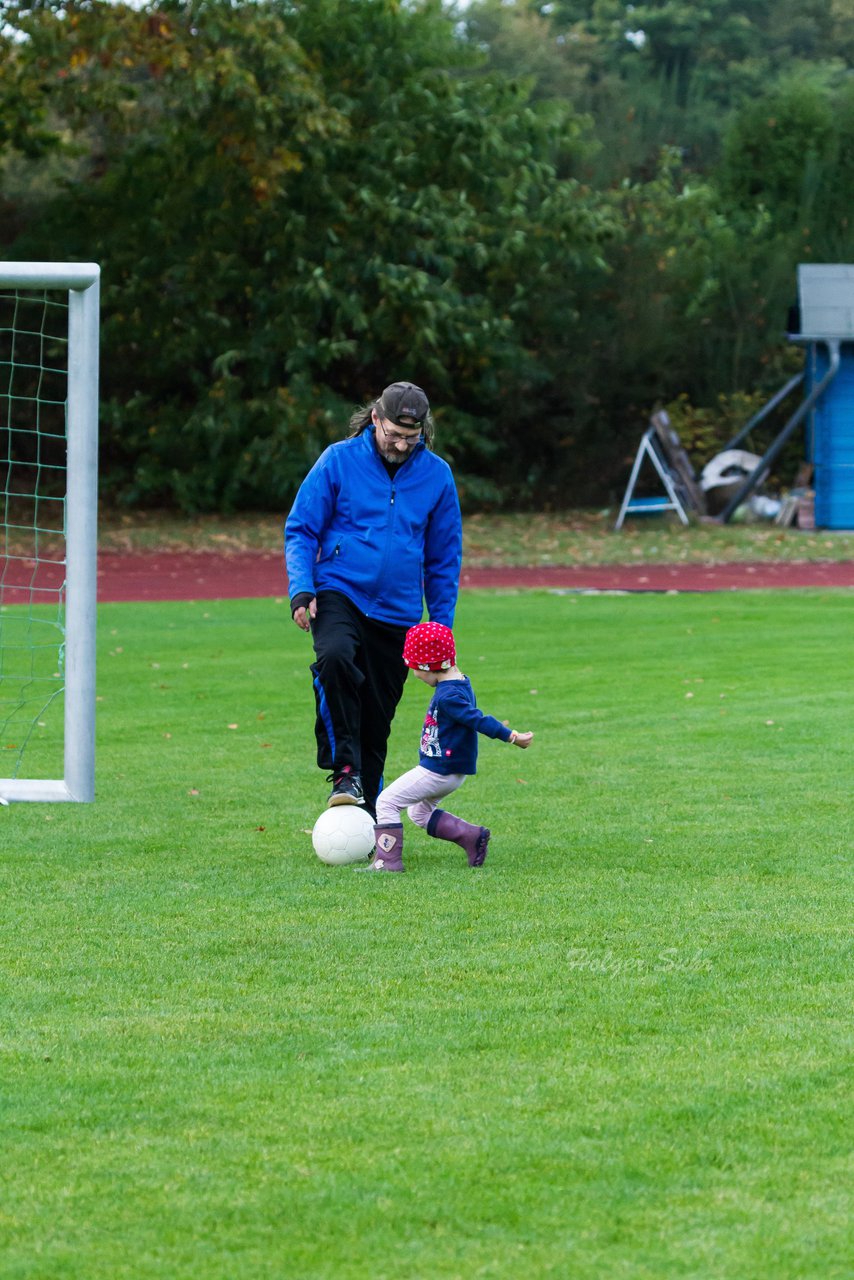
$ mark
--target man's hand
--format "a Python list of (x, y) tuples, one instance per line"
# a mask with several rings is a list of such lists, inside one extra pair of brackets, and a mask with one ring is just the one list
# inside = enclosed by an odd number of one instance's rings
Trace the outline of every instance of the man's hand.
[(296, 609), (293, 614), (293, 619), (297, 626), (305, 632), (310, 632), (310, 622), (316, 618), (317, 610), (317, 605), (316, 598), (312, 598), (307, 607), (301, 607)]
[(510, 740), (512, 744), (517, 746), (522, 749), (527, 749), (533, 740), (534, 732), (526, 732), (522, 733), (514, 730)]

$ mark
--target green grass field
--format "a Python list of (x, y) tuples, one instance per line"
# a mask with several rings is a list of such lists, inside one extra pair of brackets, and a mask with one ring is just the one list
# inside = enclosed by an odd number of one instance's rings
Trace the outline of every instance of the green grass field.
[[(520, 1277), (775, 1280), (852, 1277), (852, 912), (851, 595), (841, 593), (615, 596), (465, 593), (457, 617), (458, 650), (485, 709), (538, 736), (527, 753), (484, 740), (480, 774), (455, 797), (455, 811), (494, 829), (488, 864), (472, 872), (460, 851), (407, 827), (407, 876), (366, 876), (320, 864), (305, 833), (324, 804), (327, 786), (313, 764), (309, 642), (277, 601), (101, 606), (99, 641), (98, 799), (92, 807), (16, 805), (2, 811), (0, 1276), (5, 1280), (215, 1280)], [(390, 773), (413, 765), (427, 691), (410, 680), (394, 727)]]

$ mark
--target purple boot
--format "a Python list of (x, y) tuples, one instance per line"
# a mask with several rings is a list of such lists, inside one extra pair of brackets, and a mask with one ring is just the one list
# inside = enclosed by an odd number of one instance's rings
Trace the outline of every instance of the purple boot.
[(436, 838), (454, 842), (465, 850), (469, 865), (473, 867), (482, 865), (486, 859), (491, 833), (489, 829), (471, 824), (445, 811), (438, 809), (431, 815), (426, 829), (428, 834)]
[(390, 872), (401, 872), (405, 871), (402, 859), (403, 835), (403, 824), (385, 825), (378, 825), (374, 827), (376, 846), (374, 857), (367, 867), (356, 868), (361, 871)]

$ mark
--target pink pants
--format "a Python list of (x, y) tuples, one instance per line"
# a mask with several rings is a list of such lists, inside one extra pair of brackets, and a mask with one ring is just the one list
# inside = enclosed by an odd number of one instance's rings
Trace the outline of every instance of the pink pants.
[(461, 774), (439, 775), (419, 765), (402, 775), (381, 791), (376, 804), (377, 824), (383, 826), (400, 824), (403, 808), (407, 809), (408, 815), (415, 824), (425, 829), (432, 814), (438, 806), (437, 802), (458, 789), (469, 775)]

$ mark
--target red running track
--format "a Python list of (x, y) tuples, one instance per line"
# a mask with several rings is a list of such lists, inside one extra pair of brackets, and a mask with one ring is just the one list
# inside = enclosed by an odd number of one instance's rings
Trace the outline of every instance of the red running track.
[[(776, 563), (582, 566), (463, 569), (462, 588), (514, 589), (549, 589), (570, 591), (703, 592), (761, 589), (854, 587), (854, 562), (780, 562)], [(98, 564), (98, 595), (103, 602), (284, 597), (288, 588), (281, 553), (252, 552), (231, 554), (200, 552), (100, 553)], [(49, 563), (36, 566), (9, 561), (0, 580), (0, 598), (7, 604), (26, 602), (34, 588), (34, 598), (50, 602), (62, 580), (63, 566)]]
[[(711, 565), (654, 565), (464, 569), (460, 585), (464, 588), (653, 591), (722, 591), (765, 588), (854, 587), (854, 562), (778, 563)], [(99, 599), (106, 601), (132, 601), (286, 596), (287, 588), (283, 559), (280, 553), (247, 553), (224, 555), (209, 552), (187, 553), (170, 552), (128, 556), (103, 552), (99, 558)]]

